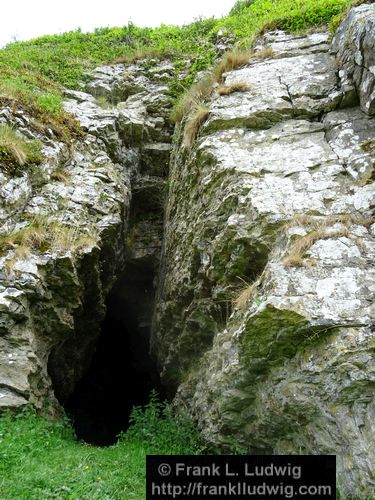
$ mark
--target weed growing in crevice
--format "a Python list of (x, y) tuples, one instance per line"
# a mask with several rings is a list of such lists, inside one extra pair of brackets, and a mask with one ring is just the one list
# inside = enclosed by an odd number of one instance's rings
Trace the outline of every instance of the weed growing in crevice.
[(19, 258), (23, 255), (27, 255), (33, 251), (40, 252), (45, 252), (50, 251), (55, 253), (62, 254), (69, 251), (76, 252), (88, 246), (94, 246), (97, 242), (98, 237), (94, 229), (87, 231), (77, 227), (72, 227), (55, 220), (51, 220), (46, 217), (39, 216), (35, 218), (22, 229), (0, 235), (0, 253), (5, 253), (10, 250), (15, 250), (13, 258)]
[(34, 140), (28, 141), (18, 134), (16, 129), (6, 124), (0, 124), (0, 170), (13, 175), (16, 175), (20, 173), (28, 166), (34, 166), (40, 164), (44, 158), (41, 151), (41, 145), (39, 141)]
[(234, 82), (234, 83), (227, 85), (223, 85), (217, 88), (216, 92), (221, 96), (225, 96), (238, 92), (246, 92), (251, 90), (252, 88), (253, 87), (245, 82)]
[[(300, 227), (307, 226), (309, 231), (306, 235), (298, 237), (290, 246), (285, 257), (283, 258), (282, 263), (287, 267), (300, 267), (314, 264), (313, 260), (304, 258), (305, 254), (313, 245), (316, 241), (327, 239), (337, 239), (343, 237), (351, 238), (358, 244), (357, 238), (353, 237), (349, 230), (350, 226), (355, 225), (362, 225), (368, 228), (374, 221), (374, 217), (365, 217), (348, 214), (333, 215), (324, 218), (320, 217), (314, 217), (301, 214), (294, 217), (284, 226), (284, 231), (294, 227)], [(336, 229), (329, 229), (335, 224), (339, 224), (343, 227)]]

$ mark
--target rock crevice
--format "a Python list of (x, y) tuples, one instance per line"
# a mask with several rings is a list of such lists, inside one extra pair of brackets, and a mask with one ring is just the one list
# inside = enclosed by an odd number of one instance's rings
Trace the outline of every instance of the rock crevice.
[[(0, 409), (21, 407), (30, 402), (41, 408), (47, 402), (55, 412), (60, 403), (70, 401), (72, 414), (88, 410), (71, 403), (83, 393), (73, 391), (89, 372), (103, 324), (127, 324), (132, 331), (124, 348), (131, 349), (140, 378), (152, 369), (144, 354), (149, 342), (167, 392), (179, 403), (189, 407), (205, 438), (226, 451), (234, 444), (248, 453), (332, 453), (337, 455), (339, 486), (346, 496), (368, 495), (374, 480), (370, 473), (375, 460), (371, 443), (374, 428), (373, 297), (375, 241), (373, 168), (374, 164), (374, 4), (364, 4), (351, 10), (330, 45), (327, 34), (289, 35), (279, 31), (266, 34), (258, 44), (264, 56), (224, 75), (225, 85), (242, 83), (245, 91), (210, 98), (208, 115), (191, 150), (180, 144), (181, 126), (172, 134), (167, 83), (176, 70), (169, 62), (145, 61), (132, 65), (103, 66), (94, 71), (85, 91), (66, 91), (65, 107), (77, 117), (86, 135), (69, 149), (50, 132), (38, 133), (28, 130), (29, 117), (20, 110), (2, 108), (0, 122), (16, 125), (22, 135), (42, 141), (45, 160), (37, 172), (26, 170), (17, 177), (0, 172), (0, 226), (1, 236), (0, 273)], [(29, 234), (29, 248), (19, 245), (16, 233)]]

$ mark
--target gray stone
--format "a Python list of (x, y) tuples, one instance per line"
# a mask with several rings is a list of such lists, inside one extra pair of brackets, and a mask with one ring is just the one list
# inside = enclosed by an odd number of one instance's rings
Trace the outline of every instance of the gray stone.
[(230, 451), (235, 443), (248, 453), (337, 454), (339, 488), (344, 496), (364, 497), (370, 494), (375, 455), (370, 443), (374, 430), (374, 400), (373, 315), (375, 242), (371, 231), (375, 189), (369, 177), (373, 168), (374, 154), (367, 146), (375, 136), (374, 120), (358, 108), (336, 109), (353, 102), (352, 89), (337, 79), (336, 60), (328, 54), (327, 35), (290, 36), (279, 32), (268, 34), (262, 44), (273, 48), (273, 59), (259, 59), (225, 75), (225, 84), (242, 81), (252, 85), (251, 90), (217, 98), (209, 104), (209, 116), (191, 152), (175, 146), (172, 157), (160, 279), (153, 328), (152, 348), (160, 364), (163, 381), (171, 388), (177, 388), (176, 404), (188, 407), (208, 441)]
[(340, 69), (339, 74), (342, 88), (349, 90), (355, 88), (357, 92), (362, 110), (371, 115), (375, 115), (375, 4), (364, 4), (352, 9), (338, 29), (333, 40), (332, 51), (336, 56)]

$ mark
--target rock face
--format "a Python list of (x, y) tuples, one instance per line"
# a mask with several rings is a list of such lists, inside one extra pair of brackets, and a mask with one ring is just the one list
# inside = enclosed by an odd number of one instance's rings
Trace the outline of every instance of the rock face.
[(352, 10), (338, 29), (333, 42), (332, 48), (337, 57), (340, 70), (340, 76), (343, 87), (347, 90), (354, 87), (357, 91), (360, 102), (361, 109), (365, 112), (371, 115), (375, 115), (375, 41), (374, 36), (375, 26), (374, 5), (364, 4)]
[[(69, 148), (58, 142), (50, 130), (44, 135), (33, 132), (29, 125), (31, 119), (20, 110), (1, 109), (0, 121), (16, 127), (20, 134), (27, 138), (37, 138), (42, 142), (45, 161), (37, 171), (26, 170), (21, 176), (13, 177), (5, 173), (0, 173), (0, 191), (2, 200), (0, 212), (2, 252), (0, 258), (0, 409), (19, 407), (30, 401), (38, 407), (47, 404), (58, 407), (55, 395), (61, 402), (67, 398), (89, 365), (105, 312), (105, 299), (116, 279), (130, 261), (138, 263), (145, 259), (150, 270), (158, 263), (162, 233), (162, 212), (172, 130), (166, 119), (170, 104), (164, 91), (172, 68), (168, 64), (156, 65), (157, 61), (148, 61), (147, 70), (142, 63), (126, 68), (122, 65), (97, 68), (87, 88), (91, 93), (67, 91), (65, 108), (74, 113), (86, 133), (84, 140)], [(31, 232), (35, 227), (47, 234), (48, 248), (35, 249), (13, 244), (12, 237), (25, 230)]]
[[(338, 30), (331, 47), (325, 32), (296, 37), (280, 32), (267, 33), (259, 44), (259, 56), (238, 70), (224, 74), (226, 86), (240, 82), (245, 91), (212, 96), (208, 116), (192, 149), (180, 145), (181, 126), (176, 128), (173, 144), (166, 84), (175, 70), (169, 62), (145, 61), (132, 66), (119, 65), (96, 68), (84, 92), (66, 91), (66, 109), (76, 115), (87, 135), (68, 149), (49, 131), (35, 132), (30, 125), (30, 117), (14, 107), (0, 110), (0, 122), (16, 126), (21, 135), (41, 140), (46, 160), (38, 170), (27, 170), (17, 177), (0, 173), (0, 409), (21, 407), (30, 401), (39, 408), (48, 403), (55, 410), (67, 398), (90, 362), (105, 312), (105, 298), (127, 264), (132, 271), (124, 281), (123, 294), (132, 296), (140, 331), (148, 332), (154, 295), (142, 303), (132, 291), (160, 266), (153, 320), (152, 347), (165, 385), (177, 402), (189, 407), (207, 439), (225, 449), (238, 449), (252, 453), (325, 453), (337, 455), (339, 487), (345, 496), (364, 497), (372, 491), (374, 456), (374, 313), (373, 308), (375, 239), (373, 173), (375, 158), (374, 83), (375, 6), (365, 4), (353, 9)], [(166, 214), (163, 201), (168, 186)], [(46, 243), (32, 245), (43, 237)]]
[(371, 443), (374, 435), (374, 321), (373, 310), (375, 237), (373, 176), (375, 123), (373, 119), (373, 88), (374, 4), (356, 7), (339, 29), (331, 51), (325, 33), (294, 37), (275, 31), (264, 38), (270, 57), (251, 61), (246, 67), (225, 74), (225, 84), (246, 83), (250, 90), (212, 98), (209, 116), (193, 149), (176, 148), (172, 156), (162, 261), (154, 323), (152, 348), (156, 354), (165, 383), (177, 392), (176, 401), (190, 408), (206, 438), (229, 449), (235, 443), (249, 453), (276, 453), (337, 454), (339, 488), (344, 495), (367, 496), (373, 489), (374, 450)]

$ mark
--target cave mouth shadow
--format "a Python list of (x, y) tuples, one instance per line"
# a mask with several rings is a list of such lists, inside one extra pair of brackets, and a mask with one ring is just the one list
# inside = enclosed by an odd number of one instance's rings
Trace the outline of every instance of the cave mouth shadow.
[(155, 364), (149, 354), (150, 326), (154, 294), (152, 276), (143, 269), (128, 268), (128, 272), (118, 281), (107, 300), (107, 311), (90, 365), (82, 379), (77, 382), (73, 391), (63, 406), (74, 427), (77, 439), (96, 446), (109, 446), (118, 442), (118, 435), (129, 427), (129, 415), (133, 407), (146, 404), (152, 390), (156, 390), (161, 397), (165, 396)]

